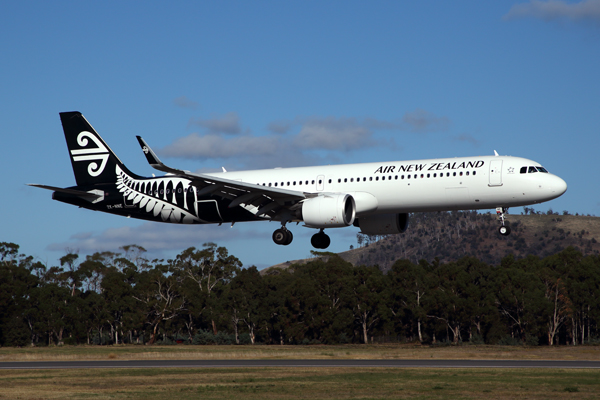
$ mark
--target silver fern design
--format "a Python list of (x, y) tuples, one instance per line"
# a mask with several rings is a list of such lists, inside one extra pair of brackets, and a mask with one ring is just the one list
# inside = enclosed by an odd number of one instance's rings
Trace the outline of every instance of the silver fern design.
[(148, 213), (152, 213), (155, 218), (161, 218), (163, 222), (190, 224), (207, 222), (197, 217), (198, 213), (198, 200), (196, 192), (188, 179), (173, 177), (156, 178), (149, 180), (140, 180), (133, 178), (127, 174), (117, 165), (116, 170), (117, 179), (116, 184), (117, 189), (123, 194), (126, 206), (139, 208)]

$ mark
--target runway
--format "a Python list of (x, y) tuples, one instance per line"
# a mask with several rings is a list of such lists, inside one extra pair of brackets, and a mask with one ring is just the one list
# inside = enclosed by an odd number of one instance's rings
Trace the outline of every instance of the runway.
[(336, 368), (340, 367), (363, 368), (541, 368), (564, 369), (600, 369), (600, 361), (542, 360), (402, 360), (398, 359), (390, 360), (351, 360), (347, 359), (333, 360), (314, 359), (310, 360), (254, 360), (105, 360), (83, 361), (41, 361), (19, 362), (0, 362), (0, 369), (86, 369), (109, 368)]

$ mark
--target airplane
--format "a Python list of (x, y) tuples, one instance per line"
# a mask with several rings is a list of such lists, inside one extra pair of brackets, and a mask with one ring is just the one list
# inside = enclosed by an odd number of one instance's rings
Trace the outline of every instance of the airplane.
[(357, 226), (363, 234), (378, 235), (403, 233), (409, 226), (409, 213), (460, 210), (496, 209), (500, 223), (499, 234), (510, 235), (510, 227), (504, 222), (509, 207), (532, 205), (558, 198), (568, 189), (564, 179), (550, 173), (537, 162), (524, 158), (498, 155), (451, 158), (237, 171), (210, 173), (195, 173), (166, 166), (141, 137), (136, 136), (149, 165), (167, 174), (159, 177), (143, 177), (129, 171), (80, 112), (61, 112), (60, 116), (77, 185), (66, 188), (35, 184), (29, 185), (54, 191), (52, 199), (91, 210), (144, 220), (183, 224), (217, 224), (253, 221), (278, 221), (282, 226), (274, 231), (272, 238), (277, 245), (289, 245), (294, 237), (286, 224), (303, 222), (304, 226), (318, 230), (311, 238), (312, 247), (326, 249), (331, 244), (325, 229)]

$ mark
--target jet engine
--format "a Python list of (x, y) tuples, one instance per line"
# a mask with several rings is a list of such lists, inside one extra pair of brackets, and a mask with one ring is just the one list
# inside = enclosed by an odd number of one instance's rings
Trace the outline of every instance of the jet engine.
[(335, 194), (333, 195), (323, 195), (305, 200), (302, 204), (301, 214), (303, 220), (308, 227), (317, 228), (326, 228), (343, 227), (352, 225), (355, 219), (356, 211), (356, 207), (355, 202), (352, 196), (348, 194)]
[(378, 214), (358, 218), (354, 225), (360, 227), (362, 234), (373, 235), (394, 234), (403, 233), (408, 228), (409, 222), (409, 215), (406, 213), (402, 213), (398, 214)]

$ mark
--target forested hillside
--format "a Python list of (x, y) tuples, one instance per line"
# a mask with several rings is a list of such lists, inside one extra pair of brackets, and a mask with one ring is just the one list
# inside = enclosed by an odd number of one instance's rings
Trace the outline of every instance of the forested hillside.
[(358, 234), (356, 249), (339, 254), (341, 257), (355, 265), (378, 265), (386, 272), (397, 259), (407, 259), (415, 263), (422, 259), (432, 262), (437, 258), (442, 262), (449, 262), (465, 256), (471, 256), (489, 264), (498, 265), (504, 256), (512, 253), (517, 259), (532, 255), (543, 257), (554, 254), (570, 246), (574, 247), (585, 255), (600, 254), (600, 218), (591, 216), (561, 215), (555, 214), (550, 211), (546, 213), (532, 213), (527, 209), (529, 215), (508, 215), (508, 222), (513, 232), (508, 236), (503, 236), (498, 233), (499, 222), (495, 214), (483, 214), (472, 211), (465, 211), (411, 214), (409, 229), (404, 234), (374, 237)]
[(446, 262), (421, 260), (417, 263), (404, 259), (396, 260), (386, 274), (374, 266), (354, 266), (334, 254), (314, 258), (307, 263), (284, 269), (272, 268), (262, 275), (255, 267), (241, 268), (241, 262), (222, 247), (209, 243), (198, 249), (189, 247), (172, 260), (146, 260), (145, 250), (135, 245), (125, 246), (117, 252), (98, 253), (84, 257), (70, 253), (60, 258), (59, 265), (47, 266), (20, 252), (18, 244), (2, 242), (0, 246), (0, 346), (133, 343), (254, 344), (364, 343), (369, 342), (404, 341), (420, 343), (561, 344), (600, 344), (600, 256), (583, 254), (571, 247), (544, 258), (532, 255), (518, 259), (511, 255), (505, 256), (497, 266), (469, 256)]

